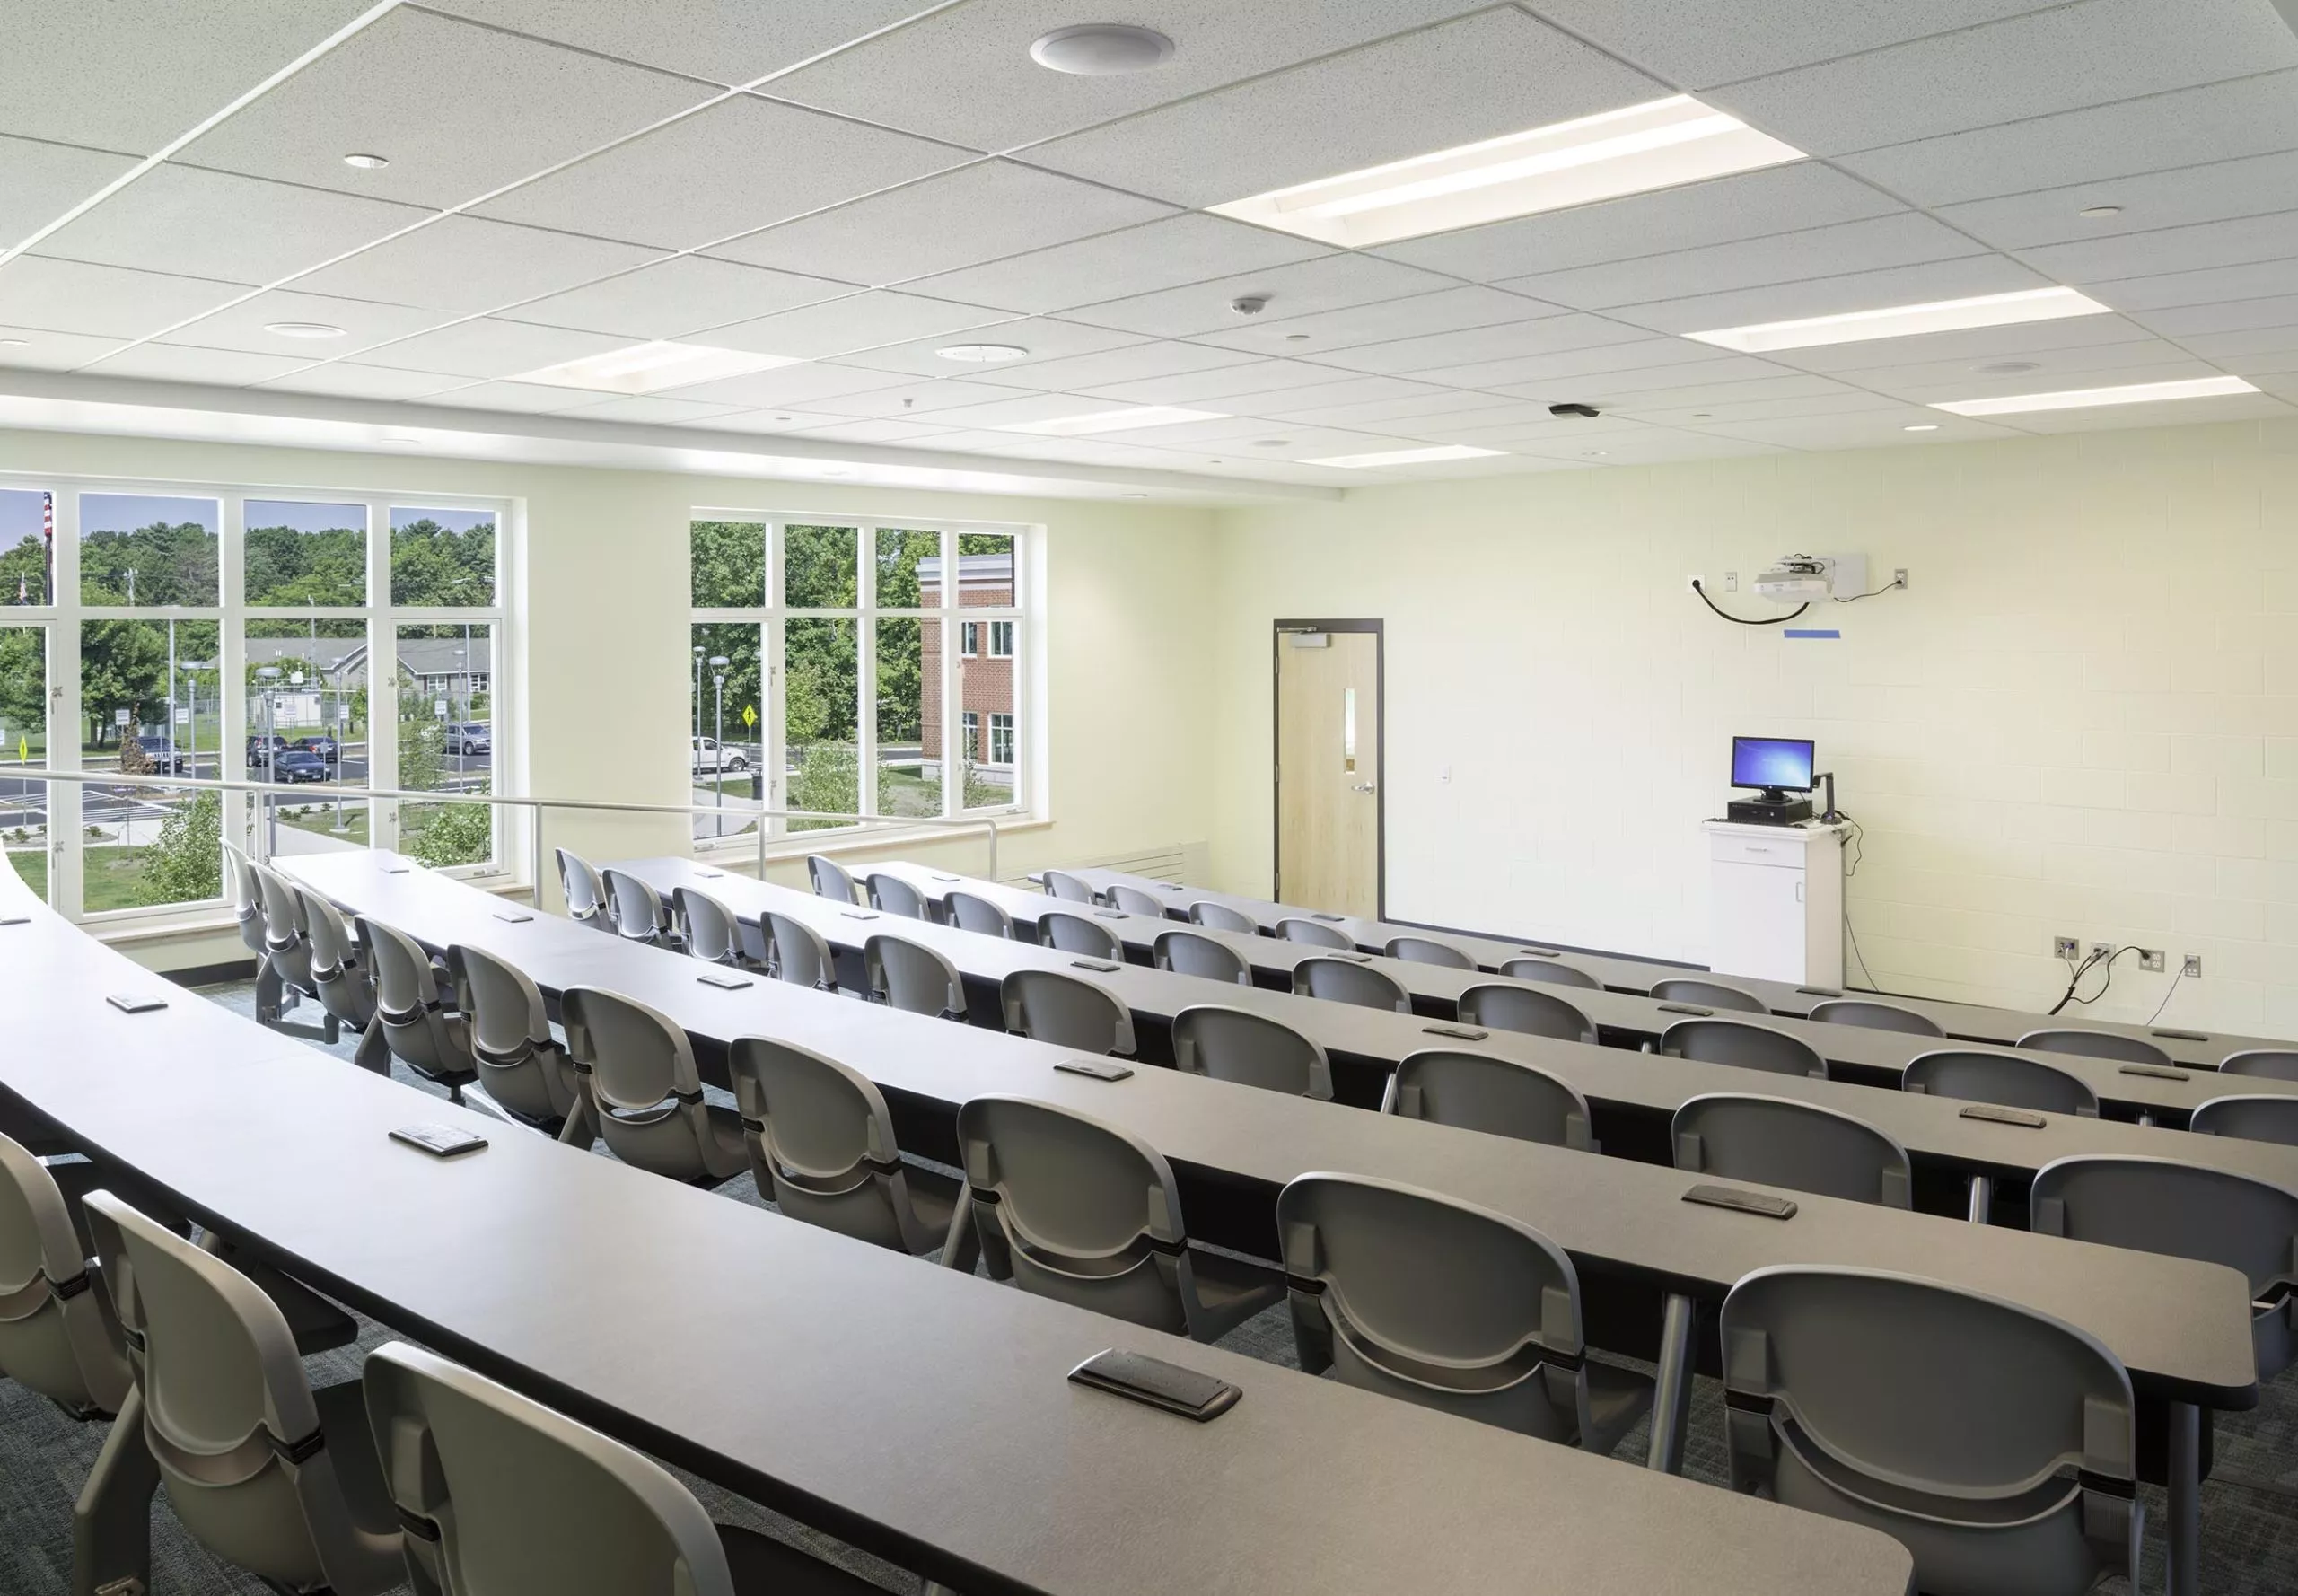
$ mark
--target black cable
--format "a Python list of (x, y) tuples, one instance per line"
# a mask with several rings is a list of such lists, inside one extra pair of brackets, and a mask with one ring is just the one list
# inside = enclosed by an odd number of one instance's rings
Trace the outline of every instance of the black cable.
[(2146, 1023), (2150, 1028), (2157, 1022), (2167, 1007), (2169, 1003), (2175, 995), (2183, 978), (2183, 970), (2180, 975), (2172, 977), (2162, 1002)]
[[(2052, 1015), (2057, 1015), (2070, 1001), (2086, 1006), (2099, 1000), (2111, 987), (2114, 962), (2126, 953), (2140, 951), (2136, 944), (2127, 944), (2105, 954), (2094, 951), (2077, 967), (2066, 992), (2048, 1013)], [(2104, 969), (2106, 978), (2098, 991), (2086, 997), (2077, 995), (2080, 980), (2094, 967)]]
[(1834, 601), (1846, 603), (1873, 597), (1901, 589), (1905, 585), (1903, 582), (1896, 579), (1883, 588), (1854, 595), (1834, 596)]
[(2144, 951), (2134, 943), (2116, 949), (2101, 966), (2106, 978), (2097, 991), (2087, 997), (2077, 995), (2074, 1001), (2080, 1005), (2087, 1006), (2101, 999), (2110, 988), (2113, 977), (2115, 962), (2127, 952)]
[(1865, 982), (1866, 990), (1873, 991), (1877, 989), (1871, 969), (1866, 965), (1855, 936), (1847, 907), (1844, 914), (1844, 924), (1853, 953), (1858, 963)]
[(1782, 624), (1803, 614), (1811, 607), (1808, 601), (1786, 615), (1765, 619), (1748, 619), (1732, 615), (1719, 608), (1706, 592), (1700, 581), (1695, 578), (1690, 584), (1693, 592), (1718, 616), (1735, 624), (1752, 627), (1766, 627)]

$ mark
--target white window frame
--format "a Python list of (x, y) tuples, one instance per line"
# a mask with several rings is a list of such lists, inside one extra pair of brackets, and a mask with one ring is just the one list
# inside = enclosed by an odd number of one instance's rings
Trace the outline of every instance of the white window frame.
[[(1016, 716), (1011, 713), (988, 712), (988, 740), (987, 745), (987, 763), (1013, 763), (1016, 740)], [(1001, 734), (1000, 721), (1004, 723), (1001, 732), (1006, 746), (1006, 754), (1004, 759), (998, 759), (998, 744)]]

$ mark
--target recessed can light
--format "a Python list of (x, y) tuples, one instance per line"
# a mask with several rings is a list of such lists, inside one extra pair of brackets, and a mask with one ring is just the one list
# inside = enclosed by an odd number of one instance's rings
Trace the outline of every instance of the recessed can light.
[(17, 338), (0, 338), (0, 346), (26, 346), (30, 340)]
[(1008, 344), (970, 343), (943, 346), (935, 351), (939, 357), (955, 362), (972, 364), (992, 364), (1013, 361), (1025, 357), (1029, 352), (1025, 347)]
[(2090, 219), (2107, 219), (2119, 215), (2124, 209), (2120, 205), (2105, 204), (2083, 208), (2078, 214), (2081, 217)]
[(1146, 499), (1149, 495), (1144, 492), (1127, 492), (1120, 495), (1121, 498), (1136, 500)]
[(282, 321), (266, 325), (265, 330), (276, 336), (299, 339), (329, 339), (346, 336), (346, 329), (334, 325), (303, 321)]
[(1998, 375), (2018, 374), (2040, 369), (2040, 362), (2010, 360), (1989, 363), (1976, 366), (1974, 370), (1983, 374)]
[(1591, 450), (1583, 452), (1585, 458), (1603, 458), (1608, 456), (1609, 452), (1602, 450)]
[(1939, 424), (1915, 424), (1905, 426), (1903, 430), (1911, 433), (1925, 433), (1940, 430)]
[(1029, 48), (1031, 58), (1047, 69), (1074, 75), (1102, 75), (1129, 73), (1162, 65), (1174, 55), (1174, 42), (1162, 33), (1143, 26), (1119, 23), (1088, 23), (1057, 29), (1037, 39)]
[(418, 446), (422, 441), (415, 437), (399, 435), (387, 435), (379, 440), (385, 444), (408, 446)]
[(346, 164), (360, 170), (380, 170), (389, 166), (390, 161), (383, 155), (369, 153), (353, 153), (344, 155), (343, 160)]
[(1280, 448), (1288, 445), (1289, 440), (1277, 438), (1254, 440), (1254, 446), (1261, 448)]
[(1296, 332), (1286, 336), (1285, 341), (1294, 342), (1309, 341), (1311, 335), (1304, 333)]

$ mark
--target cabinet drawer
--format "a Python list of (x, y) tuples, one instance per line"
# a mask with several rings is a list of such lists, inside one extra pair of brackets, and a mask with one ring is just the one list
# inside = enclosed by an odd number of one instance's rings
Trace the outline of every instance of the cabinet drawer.
[(1805, 864), (1805, 846), (1802, 838), (1789, 834), (1776, 840), (1711, 833), (1711, 857), (1715, 862), (1776, 866), (1802, 870)]

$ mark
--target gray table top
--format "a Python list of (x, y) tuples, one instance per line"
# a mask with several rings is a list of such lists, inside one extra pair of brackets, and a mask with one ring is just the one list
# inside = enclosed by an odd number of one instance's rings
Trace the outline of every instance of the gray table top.
[[(1171, 902), (1174, 917), (1186, 917), (1188, 904), (1202, 900), (1215, 901), (1256, 919), (1265, 930), (1273, 930), (1279, 918), (1306, 916), (1324, 920), (1350, 935), (1363, 951), (1378, 951), (1397, 936), (1425, 936), (1458, 947), (1489, 970), (1522, 956), (1554, 956), (1579, 966), (1618, 992), (1647, 993), (1656, 981), (1705, 973), (1685, 966), (1609, 954), (1563, 951), (1539, 943), (1479, 937), (1362, 917), (1326, 915), (1306, 908), (1172, 883), (1111, 870), (1087, 868), (1072, 872), (1102, 892), (1117, 883), (1136, 888)], [(2030, 1030), (2061, 1025), (2103, 1030), (2151, 1041), (2184, 1066), (2214, 1069), (2230, 1053), (2257, 1048), (2298, 1048), (2297, 1041), (2166, 1024), (2149, 1026), (2083, 1015), (2048, 1016), (2039, 1013), (1934, 999), (1872, 995), (1933, 1018), (1952, 1039), (2009, 1045)], [(1859, 995), (1754, 978), (1717, 976), (1759, 996), (1777, 1014), (1800, 1016), (1830, 997)]]
[(1945, 1280), (2032, 1307), (2091, 1330), (2148, 1390), (2217, 1407), (2246, 1407), (2257, 1399), (2247, 1282), (2225, 1267), (1796, 1193), (1797, 1215), (1783, 1223), (1682, 1202), (1694, 1175), (1146, 1068), (1111, 1084), (1053, 1070), (1062, 1051), (987, 1030), (767, 980), (732, 992), (704, 985), (686, 958), (616, 939), (552, 916), (506, 924), (488, 894), (425, 871), (388, 873), (388, 855), (341, 855), (282, 857), (277, 865), (353, 909), (375, 915), (432, 946), (472, 943), (522, 966), (546, 991), (600, 984), (651, 1004), (707, 1040), (765, 1034), (838, 1057), (890, 1090), (944, 1102), (988, 1092), (1021, 1092), (1119, 1122), (1175, 1162), (1276, 1188), (1311, 1170), (1363, 1172), (1446, 1193), (1520, 1218), (1550, 1236), (1586, 1268), (1638, 1278), (1715, 1302), (1750, 1270), (1777, 1264), (1857, 1265)]
[[(1912, 1582), (1908, 1555), (1885, 1536), (1339, 1386), (946, 1271), (529, 1136), (335, 1061), (197, 999), (79, 934), (0, 871), (0, 1084), (212, 1220), (387, 1323), (657, 1453), (964, 1590), (1085, 1595), (1503, 1588), (1561, 1596), (1582, 1592), (1903, 1596)], [(1069, 1384), (1066, 1371), (1109, 1345), (1142, 1350), (1237, 1382), (1244, 1400), (1203, 1427)], [(450, 1121), (490, 1136), (488, 1150), (444, 1164), (388, 1140), (389, 1129), (416, 1119)], [(129, 1016), (104, 1002), (115, 992), (165, 997), (166, 1010)]]

